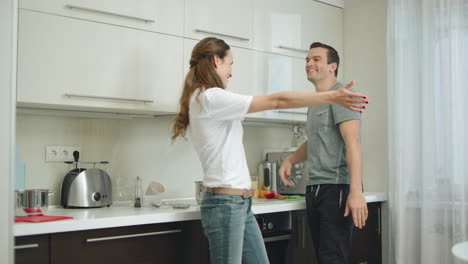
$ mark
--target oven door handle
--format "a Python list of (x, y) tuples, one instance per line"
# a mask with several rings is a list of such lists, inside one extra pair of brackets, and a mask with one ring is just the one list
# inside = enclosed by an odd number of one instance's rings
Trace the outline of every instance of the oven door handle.
[(280, 236), (276, 236), (264, 238), (264, 242), (266, 243), (271, 242), (281, 241), (285, 240), (289, 240), (291, 239), (291, 235), (282, 235)]

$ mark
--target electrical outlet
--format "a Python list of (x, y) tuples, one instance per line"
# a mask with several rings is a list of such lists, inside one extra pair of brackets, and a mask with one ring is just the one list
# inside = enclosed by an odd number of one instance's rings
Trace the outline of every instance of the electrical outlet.
[(82, 156), (80, 147), (59, 146), (46, 146), (46, 162), (59, 162), (70, 161), (74, 161), (73, 152), (76, 151), (80, 152), (80, 160)]
[(60, 160), (63, 161), (74, 161), (73, 151), (78, 151), (80, 154), (79, 158), (81, 159), (81, 151), (79, 147), (62, 147), (61, 149), (60, 156)]
[(60, 147), (58, 146), (46, 146), (45, 160), (48, 162), (59, 161), (60, 161)]

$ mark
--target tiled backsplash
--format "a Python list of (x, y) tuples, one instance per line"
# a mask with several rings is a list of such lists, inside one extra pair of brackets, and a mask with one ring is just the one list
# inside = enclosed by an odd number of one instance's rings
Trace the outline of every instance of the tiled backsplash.
[[(156, 181), (162, 183), (165, 187), (164, 197), (194, 197), (194, 181), (202, 179), (202, 170), (197, 156), (189, 140), (178, 139), (173, 145), (170, 140), (170, 117), (165, 117), (134, 119), (109, 119), (19, 114), (17, 118), (17, 127), (16, 138), (21, 154), (21, 162), (25, 163), (25, 188), (46, 188), (56, 192), (55, 196), (50, 196), (50, 204), (60, 204), (60, 188), (63, 178), (68, 171), (68, 165), (60, 162), (45, 162), (45, 145), (76, 146), (81, 147), (80, 159), (87, 161), (98, 161), (105, 160), (110, 162), (105, 168), (111, 177), (113, 185), (113, 200), (122, 201), (133, 199), (134, 191), (134, 179), (139, 175), (143, 180), (144, 190), (150, 181)], [(244, 144), (249, 167), (252, 174), (257, 174), (257, 164), (261, 161), (263, 149), (281, 148), (288, 147), (296, 143), (290, 128), (277, 128), (253, 126), (247, 126), (244, 130)]]

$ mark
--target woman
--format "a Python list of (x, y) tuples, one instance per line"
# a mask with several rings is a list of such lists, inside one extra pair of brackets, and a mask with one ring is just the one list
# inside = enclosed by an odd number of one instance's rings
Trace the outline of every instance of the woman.
[(230, 48), (223, 40), (210, 37), (202, 40), (194, 47), (190, 61), (190, 69), (186, 77), (180, 103), (180, 111), (173, 121), (172, 140), (185, 135), (189, 124), (193, 144), (201, 162), (204, 172), (203, 184), (206, 191), (201, 203), (201, 219), (205, 234), (209, 241), (211, 263), (268, 263), (265, 247), (257, 222), (251, 210), (252, 200), (251, 181), (242, 142), (243, 130), (241, 122), (246, 114), (273, 109), (296, 108), (327, 104), (338, 104), (355, 111), (360, 111), (363, 96), (346, 90), (352, 86), (352, 82), (336, 91), (313, 93), (282, 92), (264, 96), (248, 96), (232, 93), (225, 90), (228, 80), (232, 76), (231, 71), (233, 60)]

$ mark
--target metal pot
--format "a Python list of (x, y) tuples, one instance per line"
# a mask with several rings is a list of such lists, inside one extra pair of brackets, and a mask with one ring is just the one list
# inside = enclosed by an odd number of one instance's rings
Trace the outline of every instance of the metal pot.
[(25, 190), (15, 190), (15, 216), (35, 216), (46, 215), (48, 208), (48, 196), (53, 193), (46, 189), (29, 189)]

